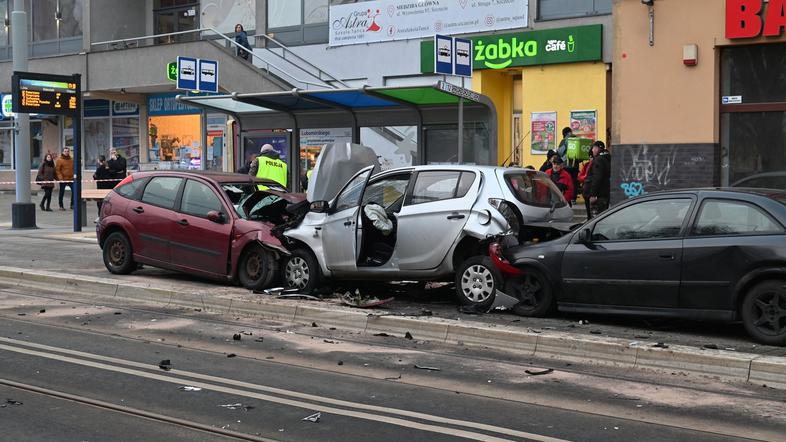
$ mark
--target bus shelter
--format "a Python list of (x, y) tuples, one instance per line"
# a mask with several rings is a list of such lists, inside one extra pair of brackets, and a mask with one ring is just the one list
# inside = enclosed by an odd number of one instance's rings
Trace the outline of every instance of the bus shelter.
[[(178, 96), (177, 100), (210, 112), (220, 112), (232, 116), (238, 124), (241, 138), (246, 134), (262, 130), (286, 130), (292, 134), (289, 144), (289, 181), (291, 189), (299, 189), (302, 170), (300, 156), (300, 129), (351, 128), (352, 143), (361, 143), (361, 128), (408, 126), (416, 127), (416, 151), (412, 158), (413, 164), (446, 163), (469, 163), (481, 165), (497, 165), (497, 116), (495, 106), (487, 96), (440, 80), (435, 85), (398, 87), (366, 87), (341, 89), (307, 90), (292, 89), (288, 91), (257, 93), (234, 93), (227, 95), (201, 96)], [(436, 160), (429, 150), (439, 150), (442, 156)], [(245, 159), (236, 157), (235, 166)]]

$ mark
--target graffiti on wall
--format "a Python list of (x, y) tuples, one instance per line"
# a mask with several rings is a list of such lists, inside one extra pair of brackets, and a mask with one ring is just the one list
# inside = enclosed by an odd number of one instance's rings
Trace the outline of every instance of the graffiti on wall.
[(620, 187), (627, 198), (631, 198), (654, 191), (668, 188), (677, 159), (677, 152), (674, 148), (652, 147), (646, 145), (636, 148), (626, 149), (620, 153)]

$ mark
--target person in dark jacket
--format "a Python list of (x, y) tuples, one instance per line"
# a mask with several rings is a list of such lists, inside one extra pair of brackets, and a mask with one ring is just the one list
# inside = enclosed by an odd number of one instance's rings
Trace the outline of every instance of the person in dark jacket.
[(568, 158), (567, 157), (567, 139), (574, 136), (570, 127), (564, 127), (562, 131), (563, 138), (559, 144), (557, 150), (557, 154), (562, 158), (563, 162), (567, 162)]
[(557, 154), (553, 159), (553, 168), (547, 171), (546, 173), (560, 190), (567, 201), (570, 203), (574, 200), (574, 192), (573, 179), (566, 169), (564, 169), (562, 160)]
[[(242, 24), (236, 24), (235, 29), (235, 42), (237, 43), (236, 50), (236, 55), (244, 59), (244, 60), (248, 60), (249, 56), (250, 44), (249, 45), (247, 34), (244, 30)], [(243, 48), (247, 48), (249, 50), (244, 50)]]
[(542, 165), (539, 170), (542, 172), (546, 172), (552, 168), (552, 162), (553, 156), (557, 154), (556, 153), (553, 149), (549, 149), (547, 153), (547, 157), (545, 161)]
[(113, 147), (110, 151), (110, 158), (107, 162), (107, 167), (111, 173), (112, 178), (116, 180), (115, 182), (110, 182), (113, 187), (125, 178), (127, 174), (127, 165), (126, 161)]
[[(112, 173), (107, 166), (106, 158), (103, 154), (98, 157), (98, 165), (92, 179), (97, 180), (96, 185), (96, 189), (112, 189), (116, 185), (116, 181), (110, 181), (114, 178)], [(102, 206), (102, 201), (97, 201), (97, 205), (99, 214)]]
[(590, 181), (589, 189), (590, 205), (593, 215), (597, 215), (605, 210), (609, 207), (610, 191), (610, 183), (611, 161), (610, 155), (605, 145), (602, 141), (596, 141), (592, 147), (593, 158), (590, 173), (587, 179)]
[(55, 163), (51, 154), (48, 153), (39, 168), (36, 180), (39, 184), (44, 192), (44, 196), (39, 205), (42, 211), (53, 211), (50, 207), (55, 178)]

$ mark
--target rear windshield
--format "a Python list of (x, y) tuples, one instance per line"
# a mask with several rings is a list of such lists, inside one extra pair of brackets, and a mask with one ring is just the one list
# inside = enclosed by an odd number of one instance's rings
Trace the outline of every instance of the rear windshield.
[(509, 187), (518, 200), (523, 203), (529, 205), (543, 207), (564, 207), (567, 203), (560, 191), (546, 174), (529, 173), (522, 171), (523, 172), (506, 173), (504, 176)]

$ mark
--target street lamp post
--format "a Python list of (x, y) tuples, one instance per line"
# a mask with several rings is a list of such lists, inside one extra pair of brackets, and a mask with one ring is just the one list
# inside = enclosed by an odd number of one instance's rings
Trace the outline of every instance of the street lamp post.
[[(27, 229), (36, 227), (36, 219), (35, 205), (31, 201), (31, 192), (30, 173), (31, 169), (30, 144), (29, 114), (20, 112), (15, 115), (16, 126), (15, 143), (15, 158), (16, 202), (12, 204), (12, 229)], [(27, 71), (28, 65), (28, 32), (26, 14), (24, 7), (24, 0), (14, 0), (14, 9), (11, 15), (11, 33), (13, 49), (13, 71)]]

